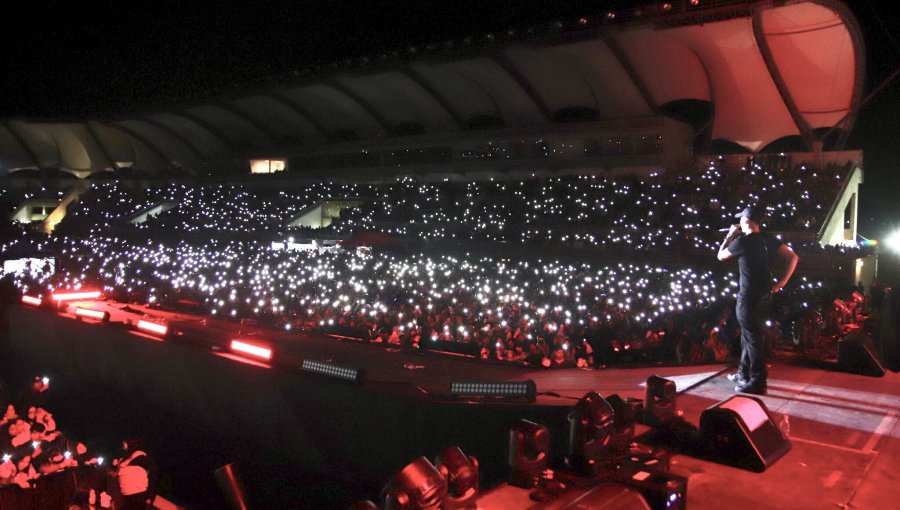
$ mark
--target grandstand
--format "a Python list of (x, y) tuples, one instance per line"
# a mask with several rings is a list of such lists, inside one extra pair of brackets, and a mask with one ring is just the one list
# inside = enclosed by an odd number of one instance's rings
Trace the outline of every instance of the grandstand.
[[(331, 476), (379, 480), (412, 448), (436, 441), (408, 387), (432, 396), (448, 372), (513, 374), (515, 369), (659, 366), (680, 377), (689, 366), (726, 363), (739, 333), (731, 308), (737, 277), (714, 259), (722, 234), (742, 208), (758, 203), (768, 210), (767, 226), (803, 257), (797, 275), (775, 304), (768, 326), (774, 349), (837, 349), (816, 342), (819, 333), (832, 339), (864, 318), (856, 291), (868, 289), (877, 266), (875, 249), (859, 241), (857, 227), (864, 154), (844, 147), (862, 101), (865, 49), (853, 12), (837, 0), (748, 1), (680, 0), (550, 24), (532, 31), (511, 31), (345, 62), (248, 90), (112, 116), (53, 122), (18, 118), (0, 120), (0, 205), (8, 214), (0, 241), (6, 259), (20, 260), (4, 271), (19, 293), (43, 304), (14, 318), (27, 336), (41, 334), (33, 315), (58, 305), (56, 320), (77, 318), (77, 308), (50, 296), (65, 290), (98, 289), (106, 298), (85, 304), (134, 336), (159, 341), (154, 330), (138, 331), (138, 319), (162, 329), (163, 348), (122, 353), (122, 359), (165, 363), (171, 345), (186, 349), (184, 366), (161, 371), (162, 388), (216, 373), (197, 385), (229, 403), (208, 414), (187, 409), (171, 395), (147, 397), (210, 428), (230, 412), (240, 417), (223, 435), (241, 436), (240, 424), (266, 424), (304, 468)], [(247, 368), (220, 368), (220, 357), (246, 362), (228, 341), (233, 336), (268, 355), (249, 364), (286, 372), (300, 369), (307, 339), (322, 357), (342, 359), (351, 350), (376, 374), (391, 358), (358, 353), (357, 347), (382, 347), (404, 359), (403, 370), (418, 370), (414, 355), (450, 355), (483, 365), (441, 365), (441, 374), (403, 381), (400, 392), (382, 380), (354, 391), (316, 382), (317, 390), (363, 406), (396, 433), (410, 416), (418, 417), (418, 442), (388, 453), (358, 437), (337, 446), (333, 430), (351, 430), (352, 419), (293, 385), (283, 399), (320, 407), (337, 424), (312, 424), (277, 396), (277, 412), (240, 410), (229, 399)], [(93, 384), (153, 385), (117, 370), (110, 356), (81, 351), (55, 330), (44, 340), (56, 346), (47, 361)], [(348, 458), (361, 445), (383, 454), (391, 466)], [(15, 337), (12, 345), (29, 364), (42, 363), (33, 345)], [(493, 410), (486, 427), (501, 427), (511, 410)], [(393, 416), (377, 407), (395, 397), (404, 402)], [(101, 358), (101, 374), (85, 375), (92, 355)], [(102, 337), (110, 349), (117, 349), (119, 330)], [(284, 425), (299, 429), (298, 438), (282, 437)], [(454, 425), (473, 419), (454, 414)], [(480, 444), (496, 460), (497, 449)]]

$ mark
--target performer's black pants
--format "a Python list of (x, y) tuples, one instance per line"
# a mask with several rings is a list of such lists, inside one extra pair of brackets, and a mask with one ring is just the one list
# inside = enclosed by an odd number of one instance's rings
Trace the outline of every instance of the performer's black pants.
[(753, 384), (765, 384), (767, 379), (767, 371), (764, 357), (765, 341), (765, 332), (763, 323), (764, 315), (769, 304), (768, 294), (757, 297), (738, 297), (736, 308), (736, 314), (741, 330), (741, 357), (739, 365), (739, 372)]

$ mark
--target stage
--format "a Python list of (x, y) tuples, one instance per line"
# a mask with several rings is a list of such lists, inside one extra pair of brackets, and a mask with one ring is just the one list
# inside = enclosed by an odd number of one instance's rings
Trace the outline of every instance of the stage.
[[(432, 353), (411, 353), (381, 344), (369, 344), (314, 335), (267, 331), (234, 323), (98, 300), (80, 303), (83, 307), (110, 312), (109, 321), (75, 320), (73, 303), (65, 313), (21, 306), (11, 309), (10, 352), (31, 369), (51, 371), (58, 383), (94, 388), (114, 386), (146, 404), (201, 428), (219, 428), (211, 440), (220, 445), (253, 440), (262, 426), (265, 437), (305, 469), (331, 476), (356, 478), (357, 488), (347, 493), (377, 501), (383, 484), (418, 455), (433, 459), (442, 446), (456, 445), (480, 460), (483, 476), (478, 508), (584, 508), (587, 492), (582, 488), (541, 504), (530, 500), (526, 490), (505, 485), (508, 427), (522, 417), (547, 425), (553, 435), (552, 455), (566, 453), (566, 416), (572, 405), (588, 391), (643, 399), (647, 377), (657, 375), (673, 381), (678, 390), (677, 405), (687, 423), (698, 425), (702, 411), (735, 395), (724, 365), (590, 369), (540, 369)], [(890, 372), (883, 377), (868, 377), (774, 360), (771, 366), (768, 394), (761, 399), (777, 424), (783, 415), (789, 416), (791, 450), (761, 474), (708, 461), (672, 446), (671, 471), (688, 478), (688, 508), (811, 508), (881, 509), (900, 498), (896, 477), (900, 469), (900, 375)], [(537, 387), (536, 402), (451, 397), (448, 387), (452, 381), (522, 381), (531, 379)], [(354, 384), (297, 372), (288, 367), (296, 359), (313, 360), (362, 370), (362, 381)], [(273, 362), (240, 357), (226, 348), (227, 341), (235, 336), (273, 347)], [(148, 313), (184, 334), (161, 338), (130, 327)], [(653, 429), (638, 425), (638, 442), (653, 435)], [(174, 480), (173, 484), (183, 495), (187, 481)], [(334, 508), (345, 508), (348, 501), (337, 497)], [(206, 344), (197, 338), (203, 330), (209, 335)], [(189, 507), (208, 508), (202, 502)], [(167, 453), (157, 447), (158, 458)]]

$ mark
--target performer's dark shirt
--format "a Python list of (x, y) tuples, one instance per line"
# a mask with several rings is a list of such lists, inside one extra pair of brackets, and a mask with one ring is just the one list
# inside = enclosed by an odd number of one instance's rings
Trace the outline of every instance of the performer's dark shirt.
[(740, 285), (739, 296), (743, 298), (758, 298), (765, 295), (772, 289), (773, 279), (768, 262), (768, 257), (774, 255), (779, 249), (783, 242), (773, 235), (762, 232), (743, 235), (734, 240), (727, 248), (730, 253), (738, 259), (740, 276)]

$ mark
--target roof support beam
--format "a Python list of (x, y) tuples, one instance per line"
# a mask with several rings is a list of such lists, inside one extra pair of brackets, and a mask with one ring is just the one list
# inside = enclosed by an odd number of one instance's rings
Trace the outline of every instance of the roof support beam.
[(110, 168), (114, 171), (118, 169), (114, 161), (105, 145), (102, 142), (96, 131), (89, 120), (86, 120), (84, 124), (87, 130), (103, 156), (109, 168)]
[(506, 54), (498, 52), (493, 54), (490, 58), (514, 80), (544, 115), (545, 119), (549, 121), (553, 121), (553, 112), (550, 111), (549, 107), (536, 89), (524, 76)]
[(113, 129), (115, 129), (121, 132), (127, 136), (133, 138), (142, 143), (150, 149), (165, 164), (171, 163), (172, 159), (154, 143), (138, 132), (131, 129), (126, 126), (119, 124), (109, 123), (103, 122), (102, 124)]
[(264, 94), (263, 95), (287, 107), (291, 112), (305, 120), (321, 135), (323, 139), (327, 139), (329, 133), (326, 127), (308, 111), (299, 105), (282, 92), (272, 91)]
[(476, 79), (468, 74), (458, 69), (450, 69), (448, 70), (468, 80), (485, 93), (485, 94), (490, 100), (498, 117), (502, 120), (505, 125), (506, 122), (503, 113), (496, 99), (484, 85)]
[(233, 104), (226, 101), (219, 101), (212, 105), (225, 110), (244, 120), (261, 133), (262, 133), (269, 142), (274, 145), (278, 139), (278, 137), (274, 131), (266, 124), (253, 116), (243, 109)]
[(367, 112), (380, 126), (388, 135), (391, 131), (391, 126), (381, 113), (371, 104), (351, 89), (335, 79), (331, 79), (322, 84), (337, 91), (346, 96), (355, 102)]
[(623, 68), (644, 99), (648, 107), (654, 114), (658, 112), (659, 106), (653, 97), (648, 87), (631, 62), (619, 43), (610, 35), (602, 31), (598, 31), (597, 36), (607, 47), (611, 52), (617, 61)]
[(428, 94), (452, 117), (459, 128), (462, 129), (465, 127), (465, 120), (460, 115), (452, 106), (443, 94), (442, 94), (434, 87), (428, 81), (421, 73), (413, 67), (401, 69), (401, 73), (413, 81)]
[(211, 134), (231, 150), (234, 150), (234, 143), (227, 138), (224, 133), (211, 123), (196, 115), (180, 109), (177, 113), (172, 113), (172, 115), (179, 116), (198, 125)]
[(810, 126), (802, 116), (778, 68), (770, 49), (762, 24), (762, 10), (754, 9), (752, 16), (752, 25), (754, 37), (761, 55), (770, 74), (782, 99), (801, 135), (808, 150), (813, 151), (815, 136)]
[(146, 116), (139, 119), (150, 124), (157, 128), (162, 130), (182, 143), (192, 154), (197, 161), (203, 161), (204, 157), (200, 152), (198, 148), (185, 137), (170, 127), (148, 116)]
[(23, 137), (15, 130), (10, 122), (3, 122), (2, 124), (12, 135), (27, 154), (34, 164), (37, 169), (41, 169), (40, 164), (35, 152), (33, 150), (27, 143)]

